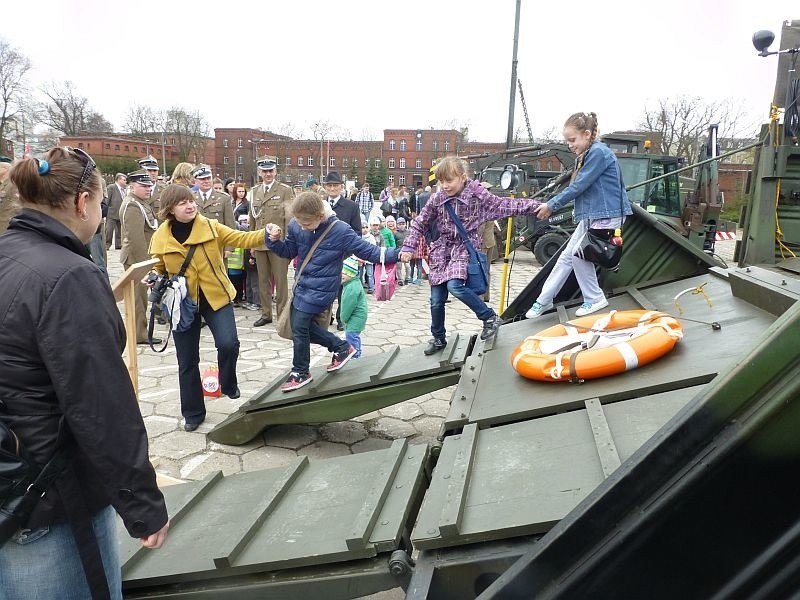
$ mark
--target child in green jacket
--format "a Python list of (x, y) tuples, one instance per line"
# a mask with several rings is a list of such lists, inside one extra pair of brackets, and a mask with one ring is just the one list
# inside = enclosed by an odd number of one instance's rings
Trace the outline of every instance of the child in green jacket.
[(355, 256), (351, 256), (344, 260), (342, 270), (342, 291), (340, 305), (340, 313), (345, 331), (345, 337), (348, 342), (357, 351), (352, 358), (359, 358), (361, 354), (361, 338), (360, 334), (366, 326), (367, 314), (367, 304), (366, 295), (358, 277), (358, 261)]

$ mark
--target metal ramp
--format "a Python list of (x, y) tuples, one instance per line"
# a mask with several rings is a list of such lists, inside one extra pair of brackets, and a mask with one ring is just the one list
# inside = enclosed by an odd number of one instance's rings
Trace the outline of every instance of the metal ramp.
[[(124, 597), (195, 598), (218, 599), (324, 597), (328, 600), (350, 598), (407, 584), (410, 577), (410, 563), (402, 550), (408, 547), (406, 541), (426, 479), (427, 445), (408, 445), (405, 440), (397, 440), (388, 449), (311, 462), (305, 456), (285, 467), (223, 477), (220, 471), (199, 482), (170, 486), (163, 489), (172, 523), (168, 543), (157, 552), (149, 551), (120, 530)], [(316, 588), (322, 593), (317, 596), (308, 593)]]
[(386, 352), (352, 361), (335, 373), (327, 373), (323, 367), (312, 368), (313, 382), (295, 392), (285, 393), (279, 387), (289, 375), (289, 371), (277, 378), (207, 434), (215, 442), (232, 445), (246, 444), (268, 426), (281, 424), (320, 423), (342, 421), (458, 383), (462, 366), (472, 350), (476, 336), (458, 334), (453, 336), (444, 351), (430, 356), (423, 355), (424, 344), (402, 349), (396, 346)]
[[(763, 287), (758, 287), (762, 309), (737, 296), (738, 290), (749, 290), (752, 278), (758, 276), (774, 276), (763, 270), (752, 269), (747, 273), (714, 269), (705, 275), (645, 288), (628, 287), (618, 295), (609, 299), (609, 308), (618, 310), (649, 309), (662, 310), (681, 319), (673, 298), (681, 291), (704, 284), (704, 290), (712, 302), (711, 308), (701, 296), (682, 296), (684, 338), (671, 353), (652, 363), (619, 376), (597, 379), (585, 384), (535, 382), (519, 376), (511, 369), (508, 358), (514, 348), (528, 336), (574, 316), (574, 311), (558, 307), (558, 311), (533, 320), (525, 320), (504, 325), (497, 334), (492, 351), (472, 354), (465, 366), (478, 374), (471, 378), (462, 378), (455, 391), (444, 430), (457, 432), (470, 423), (477, 423), (481, 428), (582, 408), (584, 401), (598, 397), (603, 404), (707, 383), (730, 364), (752, 340), (757, 339), (776, 318), (766, 307), (793, 302), (799, 297), (784, 286), (776, 286), (772, 294)], [(723, 329), (713, 332), (708, 322), (719, 322)]]

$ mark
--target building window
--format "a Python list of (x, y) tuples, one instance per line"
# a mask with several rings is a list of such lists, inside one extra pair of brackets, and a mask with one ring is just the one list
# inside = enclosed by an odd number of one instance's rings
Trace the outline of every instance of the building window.
[(170, 143), (171, 145), (175, 145), (175, 138), (170, 138)]
[(108, 143), (105, 144), (105, 149), (110, 149), (110, 144)]
[(304, 165), (304, 157), (300, 156), (298, 156), (297, 163), (298, 167), (303, 167)]
[(223, 159), (223, 163), (224, 165), (228, 165), (229, 163), (229, 158), (228, 156), (224, 156)]
[(416, 145), (415, 146), (417, 151), (421, 151), (422, 149), (422, 141), (421, 139), (417, 139), (416, 141)]
[(238, 148), (243, 148), (243, 138), (237, 138), (237, 142)]
[(405, 169), (406, 167), (406, 159), (403, 157), (401, 157), (399, 161), (399, 168), (401, 169)]
[(314, 157), (312, 156), (308, 156), (307, 159), (307, 166), (312, 167), (314, 166)]
[(229, 172), (227, 171), (225, 171), (223, 175), (224, 180), (225, 179), (229, 178)]
[(291, 166), (291, 158), (290, 156), (286, 156), (285, 159), (285, 165), (287, 166)]
[(406, 140), (401, 140), (400, 143), (400, 150), (402, 151), (406, 151), (407, 147), (406, 142)]
[(431, 160), (431, 167), (435, 166), (436, 164), (436, 160), (435, 158)]
[(381, 162), (380, 159), (375, 159), (374, 167), (379, 168), (381, 166)]
[(400, 175), (399, 178), (399, 185), (405, 185), (406, 181), (406, 179), (404, 175)]
[(388, 163), (388, 168), (392, 168), (391, 169), (395, 168), (395, 159), (394, 157), (390, 157)]
[[(78, 146), (80, 148), (84, 148), (84, 144), (83, 143), (79, 143)], [(128, 149), (127, 145), (126, 147), (126, 151)]]
[(243, 158), (242, 156), (238, 156), (237, 159), (237, 163), (240, 165), (244, 164), (243, 163)]
[(358, 159), (354, 158), (353, 161), (353, 168), (357, 168), (358, 166)]
[(343, 168), (347, 168), (349, 165), (349, 159), (345, 157), (342, 161), (342, 166)]
[(393, 184), (394, 182), (394, 175), (389, 175), (388, 178), (388, 182), (389, 184)]
[(136, 146), (133, 147), (134, 152), (137, 152), (138, 154), (138, 147)]
[(417, 169), (421, 169), (422, 167), (422, 160), (419, 158), (417, 158), (415, 162), (415, 168)]
[(444, 149), (445, 151), (449, 151), (449, 145), (450, 147), (449, 140), (445, 140), (444, 145)]
[(432, 145), (434, 151), (438, 150), (438, 140), (433, 140)]
[[(127, 153), (129, 151), (129, 147), (130, 146), (126, 145), (125, 144), (124, 149)], [(82, 147), (83, 145), (84, 144), (79, 144), (79, 147)]]
[(223, 140), (223, 148), (228, 148), (228, 140), (229, 139), (225, 138)]
[(395, 149), (395, 140), (391, 139), (389, 142), (389, 149), (390, 151), (394, 151)]
[(115, 150), (118, 151), (120, 150), (120, 146), (119, 144), (115, 144)]
[(335, 167), (336, 165), (336, 161), (335, 157), (329, 157), (329, 167)]

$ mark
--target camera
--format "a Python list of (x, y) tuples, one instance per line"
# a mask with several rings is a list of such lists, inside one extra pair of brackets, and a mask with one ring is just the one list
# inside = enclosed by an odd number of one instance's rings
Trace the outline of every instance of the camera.
[(148, 300), (151, 303), (160, 304), (165, 292), (172, 285), (168, 275), (161, 275), (153, 272), (148, 275), (147, 282), (153, 284), (149, 291)]

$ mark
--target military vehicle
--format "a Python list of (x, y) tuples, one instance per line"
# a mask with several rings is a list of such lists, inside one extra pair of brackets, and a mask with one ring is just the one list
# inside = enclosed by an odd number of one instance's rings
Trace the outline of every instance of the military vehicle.
[[(503, 313), (506, 322), (494, 339), (484, 342), (471, 335), (453, 335), (443, 353), (424, 358), (420, 348), (389, 350), (348, 365), (336, 377), (316, 368), (313, 385), (289, 395), (278, 392), (279, 377), (208, 434), (218, 443), (243, 444), (271, 424), (339, 421), (446, 386), (455, 386), (437, 447), (396, 442), (388, 449), (318, 461), (299, 459), (289, 466), (171, 486), (164, 490), (173, 524), (167, 545), (155, 553), (122, 535), (123, 587), (126, 598), (353, 598), (400, 586), (410, 599), (529, 598), (789, 598), (800, 588), (800, 487), (796, 483), (800, 456), (800, 344), (800, 154), (793, 132), (775, 117), (764, 131), (735, 266), (724, 268), (708, 254), (638, 204), (625, 227), (625, 253), (619, 271), (599, 274), (612, 310), (640, 309), (670, 313), (683, 324), (683, 338), (665, 358), (612, 377), (561, 383), (536, 382), (519, 376), (510, 365), (511, 352), (525, 339), (550, 326), (572, 322), (580, 293), (574, 278), (558, 293), (555, 310), (534, 321), (523, 318), (556, 260), (554, 256)], [(800, 37), (784, 50), (800, 53)]]

